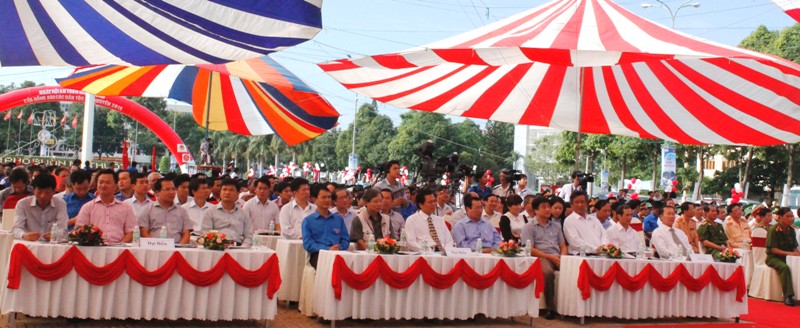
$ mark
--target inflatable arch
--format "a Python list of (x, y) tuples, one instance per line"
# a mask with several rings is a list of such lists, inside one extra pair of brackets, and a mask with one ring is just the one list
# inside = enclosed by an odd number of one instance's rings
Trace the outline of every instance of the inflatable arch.
[[(187, 165), (192, 159), (192, 155), (182, 140), (170, 126), (159, 117), (146, 108), (124, 97), (110, 96), (96, 96), (95, 105), (116, 111), (137, 121), (153, 132), (164, 144), (175, 157), (178, 165), (183, 173), (187, 172)], [(0, 113), (16, 107), (38, 103), (53, 102), (85, 102), (85, 92), (55, 86), (38, 86), (13, 91), (0, 95)]]

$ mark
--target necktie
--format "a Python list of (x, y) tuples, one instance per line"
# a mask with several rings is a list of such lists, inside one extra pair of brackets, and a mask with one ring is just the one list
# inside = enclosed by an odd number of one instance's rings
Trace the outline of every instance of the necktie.
[(676, 246), (681, 246), (682, 244), (679, 239), (676, 233), (674, 228), (671, 228), (670, 230), (672, 238)]
[(427, 219), (428, 226), (430, 235), (434, 242), (437, 250), (441, 249), (441, 245), (435, 228), (431, 217), (429, 216)]

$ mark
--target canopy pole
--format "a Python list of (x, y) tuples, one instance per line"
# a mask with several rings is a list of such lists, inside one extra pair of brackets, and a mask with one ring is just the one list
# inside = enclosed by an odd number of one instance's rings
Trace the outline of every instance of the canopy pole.
[(578, 109), (578, 117), (577, 140), (576, 147), (575, 168), (576, 172), (580, 170), (581, 140), (582, 140), (581, 128), (582, 124), (582, 110), (583, 106), (584, 86), (584, 67), (581, 67), (578, 71), (580, 82)]
[(93, 144), (93, 128), (95, 109), (95, 95), (90, 93), (85, 93), (85, 102), (83, 122), (82, 147), (81, 150), (81, 161), (84, 162), (93, 160), (92, 152)]
[(209, 133), (210, 111), (210, 105), (211, 91), (213, 75), (213, 72), (209, 72), (209, 79), (207, 91), (206, 108), (205, 116), (206, 120), (205, 128), (205, 139), (209, 138)]

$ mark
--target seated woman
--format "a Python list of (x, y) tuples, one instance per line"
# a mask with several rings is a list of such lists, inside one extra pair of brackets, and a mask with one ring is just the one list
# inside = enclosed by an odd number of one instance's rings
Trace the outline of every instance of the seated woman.
[(523, 226), (527, 223), (527, 218), (522, 215), (522, 198), (518, 195), (511, 195), (506, 198), (508, 210), (500, 219), (499, 226), (504, 241), (513, 240), (518, 243)]

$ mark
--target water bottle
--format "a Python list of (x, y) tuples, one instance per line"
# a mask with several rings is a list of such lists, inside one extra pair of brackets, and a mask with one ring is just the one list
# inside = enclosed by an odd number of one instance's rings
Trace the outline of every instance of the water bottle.
[(427, 239), (424, 239), (421, 246), (423, 254), (428, 254), (431, 252), (430, 247), (428, 243)]
[(482, 253), (483, 247), (482, 239), (480, 238), (478, 238), (475, 245), (475, 252), (479, 254)]
[(50, 235), (50, 243), (53, 244), (57, 244), (59, 240), (59, 231), (60, 231), (56, 222), (55, 221), (52, 225)]
[(166, 226), (162, 226), (160, 230), (160, 238), (164, 239), (168, 238), (168, 233), (167, 228)]
[(375, 239), (373, 234), (369, 233), (371, 234), (368, 234), (367, 250), (371, 253), (374, 252), (375, 243), (376, 243)]
[(525, 245), (524, 249), (525, 253), (525, 256), (531, 256), (531, 249), (532, 247), (531, 240), (527, 239)]
[(252, 247), (255, 249), (261, 249), (261, 236), (257, 234), (254, 234), (252, 237)]
[(275, 225), (274, 221), (271, 221), (268, 228), (268, 231), (270, 235), (274, 235), (275, 231)]
[(585, 247), (581, 245), (580, 247), (579, 245), (579, 256), (581, 257), (585, 257), (586, 255), (585, 251)]
[(141, 235), (140, 234), (140, 230), (139, 226), (135, 226), (134, 228), (132, 242), (133, 244), (138, 246), (140, 242)]

